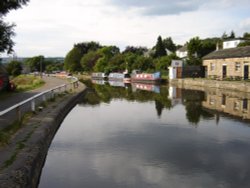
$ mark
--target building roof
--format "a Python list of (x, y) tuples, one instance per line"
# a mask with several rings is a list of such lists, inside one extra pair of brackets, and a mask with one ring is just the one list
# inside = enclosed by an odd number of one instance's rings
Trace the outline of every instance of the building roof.
[(203, 57), (203, 60), (215, 59), (219, 59), (234, 58), (246, 57), (250, 57), (250, 46), (245, 46), (247, 47), (241, 47), (225, 49), (212, 52), (209, 54)]
[(185, 44), (184, 46), (176, 50), (182, 52), (186, 52), (187, 50), (187, 46)]

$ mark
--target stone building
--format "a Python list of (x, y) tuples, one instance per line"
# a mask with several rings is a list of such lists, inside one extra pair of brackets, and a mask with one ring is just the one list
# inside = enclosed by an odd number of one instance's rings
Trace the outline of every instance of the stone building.
[(250, 77), (249, 73), (250, 59), (250, 45), (245, 47), (231, 48), (227, 49), (219, 50), (213, 52), (203, 57), (203, 65), (205, 68), (205, 77), (216, 79), (240, 80), (242, 79), (246, 80)]

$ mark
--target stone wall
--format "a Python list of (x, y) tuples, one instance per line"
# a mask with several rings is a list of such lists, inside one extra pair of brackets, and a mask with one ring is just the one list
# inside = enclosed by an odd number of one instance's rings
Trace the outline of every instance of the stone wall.
[(186, 88), (184, 87), (192, 88), (190, 87), (202, 88), (202, 90), (206, 89), (207, 88), (213, 88), (229, 90), (236, 91), (245, 92), (250, 93), (250, 82), (242, 81), (219, 81), (215, 80), (199, 79), (175, 79), (170, 81), (170, 84), (176, 85), (182, 87)]
[[(0, 188), (36, 188), (39, 182), (40, 174), (44, 164), (47, 154), (50, 145), (55, 135), (63, 120), (67, 114), (77, 103), (79, 97), (83, 95), (85, 90), (85, 86), (83, 84), (79, 84), (79, 88), (77, 89), (76, 93), (64, 97), (60, 99), (56, 103), (53, 103), (37, 114), (33, 117), (15, 134), (6, 148), (1, 148), (1, 160), (7, 160), (3, 158), (11, 158), (15, 156), (13, 163), (7, 167), (1, 168), (0, 171)], [(17, 150), (17, 146), (22, 144), (22, 149)]]

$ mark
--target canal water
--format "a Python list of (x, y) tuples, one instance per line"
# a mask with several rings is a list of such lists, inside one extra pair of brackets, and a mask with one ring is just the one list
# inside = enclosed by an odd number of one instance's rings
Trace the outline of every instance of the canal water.
[(169, 188), (217, 188), (223, 188), (250, 187), (250, 108), (250, 97), (245, 94), (214, 90), (206, 92), (168, 87), (163, 87), (141, 84), (128, 85), (113, 83), (108, 84), (101, 83), (94, 85), (66, 117), (56, 135), (49, 150), (38, 188), (80, 188), (84, 187), (89, 188)]

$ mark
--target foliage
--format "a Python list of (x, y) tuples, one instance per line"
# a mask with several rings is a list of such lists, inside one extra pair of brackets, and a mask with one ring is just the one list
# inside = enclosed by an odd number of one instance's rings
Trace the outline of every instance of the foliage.
[(92, 41), (90, 42), (86, 42), (75, 44), (72, 50), (70, 50), (66, 56), (64, 63), (64, 66), (65, 70), (72, 72), (82, 71), (81, 61), (82, 57), (90, 51), (95, 51), (102, 47), (97, 43)]
[(46, 68), (45, 69), (47, 73), (52, 73), (54, 71), (62, 71), (63, 69), (63, 63), (61, 62), (45, 61)]
[(16, 76), (20, 75), (22, 71), (22, 67), (21, 62), (17, 61), (10, 61), (12, 62), (8, 63), (6, 68), (9, 75)]
[(154, 63), (157, 71), (166, 70), (168, 70), (168, 67), (171, 65), (171, 61), (174, 59), (180, 59), (174, 54), (172, 54), (168, 56), (159, 57), (161, 58), (154, 59)]
[(108, 64), (111, 58), (115, 55), (120, 53), (119, 50), (119, 48), (115, 46), (108, 46), (104, 47), (97, 51), (99, 51), (101, 57), (99, 58), (94, 67), (94, 71), (101, 72), (106, 72), (106, 74), (109, 70), (108, 69)]
[(12, 39), (12, 38), (15, 34), (13, 30), (15, 24), (10, 24), (3, 21), (3, 16), (5, 15), (11, 10), (20, 8), (22, 5), (26, 5), (29, 0), (1, 0), (0, 3), (0, 53), (5, 52), (9, 53), (13, 52), (13, 49), (14, 43)]
[(39, 77), (34, 76), (30, 75), (21, 75), (19, 76), (14, 78), (12, 81), (16, 86), (17, 91), (25, 91), (37, 88), (43, 85), (44, 83), (44, 81)]
[(82, 59), (83, 54), (82, 54), (80, 49), (76, 47), (74, 47), (66, 56), (64, 62), (64, 69), (70, 72), (72, 72), (81, 71), (82, 69), (80, 63), (81, 57)]
[(159, 36), (157, 40), (157, 42), (155, 48), (155, 56), (156, 58), (167, 55), (164, 44), (163, 43), (161, 36)]
[(145, 47), (141, 47), (127, 46), (123, 52), (122, 53), (122, 54), (131, 53), (139, 55), (143, 55), (144, 53), (148, 51), (149, 50)]
[(190, 39), (188, 43), (187, 42), (188, 57), (187, 64), (190, 65), (201, 65), (202, 63), (202, 57), (210, 53), (216, 49), (216, 45), (218, 44), (221, 45), (221, 40), (218, 38), (209, 38), (202, 40), (198, 38), (200, 37), (196, 37), (191, 39)]
[(237, 47), (239, 47), (250, 46), (250, 41), (244, 41), (246, 42), (239, 43)]
[(26, 5), (29, 0), (10, 0), (12, 1), (8, 0), (1, 0), (0, 3), (0, 15), (4, 15), (10, 11), (10, 10), (15, 9), (21, 8), (22, 5)]
[(243, 38), (248, 39), (250, 39), (250, 33), (246, 32), (243, 34)]
[(89, 72), (93, 71), (95, 65), (97, 61), (100, 57), (100, 53), (99, 55), (98, 51), (91, 51), (93, 50), (90, 51), (82, 57), (80, 62), (82, 67), (83, 71)]
[(41, 72), (39, 71), (44, 71), (45, 69), (45, 60), (44, 56), (40, 55), (41, 56), (35, 56), (26, 60), (25, 63), (30, 69), (31, 72), (37, 71)]
[(163, 40), (163, 44), (165, 48), (166, 49), (170, 50), (172, 52), (176, 52), (177, 47), (176, 46), (173, 41), (171, 37), (167, 37), (167, 38)]

